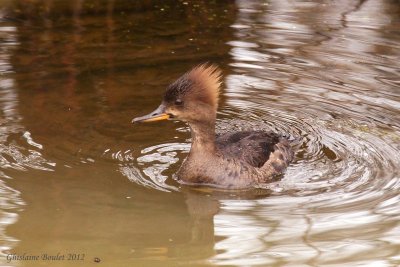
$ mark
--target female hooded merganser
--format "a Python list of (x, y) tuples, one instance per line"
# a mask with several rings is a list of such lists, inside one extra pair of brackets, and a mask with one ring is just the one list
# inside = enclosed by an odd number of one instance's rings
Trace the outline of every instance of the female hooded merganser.
[(244, 131), (216, 136), (215, 131), (216, 114), (218, 105), (219, 90), (221, 83), (221, 71), (214, 65), (200, 65), (183, 75), (173, 83), (167, 87), (162, 103), (156, 110), (147, 115), (133, 119), (133, 122), (149, 122), (167, 119), (177, 119), (188, 123), (191, 131), (192, 145), (189, 154), (183, 163), (177, 174), (178, 180), (184, 184), (205, 185), (227, 188), (247, 188), (274, 181), (277, 175), (282, 174), (293, 158), (293, 152), (288, 140), (272, 132), (256, 131)]

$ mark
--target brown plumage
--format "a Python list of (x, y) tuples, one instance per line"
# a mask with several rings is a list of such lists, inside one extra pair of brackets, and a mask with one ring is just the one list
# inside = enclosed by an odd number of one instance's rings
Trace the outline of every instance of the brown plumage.
[(183, 75), (173, 83), (167, 87), (165, 95), (165, 100), (174, 100), (176, 97), (186, 95), (190, 90), (190, 96), (198, 100), (211, 105), (213, 108), (217, 109), (219, 96), (219, 90), (221, 83), (221, 72), (216, 66), (212, 65), (208, 66), (204, 64), (196, 67), (191, 70)]
[(279, 175), (283, 173), (293, 158), (293, 152), (288, 140), (272, 132), (254, 131), (246, 131), (224, 134), (220, 136), (215, 136), (215, 125), (218, 102), (219, 90), (221, 82), (221, 71), (214, 65), (200, 65), (178, 78), (175, 82), (168, 86), (161, 105), (153, 112), (148, 115), (134, 119), (135, 122), (153, 121), (172, 118), (187, 122), (191, 130), (192, 138), (192, 146), (188, 156), (177, 173), (178, 180), (183, 183), (196, 185), (201, 184), (227, 188), (246, 188), (273, 181)]

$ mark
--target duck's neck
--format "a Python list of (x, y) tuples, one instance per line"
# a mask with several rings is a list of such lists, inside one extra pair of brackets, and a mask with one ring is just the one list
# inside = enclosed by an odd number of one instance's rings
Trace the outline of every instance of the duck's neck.
[(195, 121), (197, 122), (190, 122), (189, 124), (191, 131), (192, 140), (192, 144), (190, 154), (200, 154), (215, 153), (215, 120), (204, 122)]

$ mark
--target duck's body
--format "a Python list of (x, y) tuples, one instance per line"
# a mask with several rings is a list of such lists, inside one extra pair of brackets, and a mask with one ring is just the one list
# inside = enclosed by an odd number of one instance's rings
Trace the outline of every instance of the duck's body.
[[(148, 115), (134, 119), (134, 122), (147, 121), (152, 121), (169, 118), (175, 118), (184, 120), (189, 124), (192, 136), (192, 145), (188, 156), (177, 173), (178, 180), (186, 184), (215, 186), (225, 188), (246, 188), (273, 181), (278, 175), (283, 173), (293, 158), (293, 153), (288, 140), (272, 132), (256, 131), (245, 131), (215, 136), (215, 125), (220, 73), (214, 66), (207, 67), (203, 65), (192, 70), (184, 75), (174, 83), (168, 87), (163, 102), (157, 110)], [(183, 108), (183, 102), (187, 104)]]
[(200, 144), (193, 143), (189, 155), (178, 172), (178, 179), (187, 184), (200, 184), (216, 186), (226, 188), (246, 188), (270, 182), (285, 170), (288, 164), (293, 159), (293, 154), (290, 148), (288, 141), (271, 132), (250, 131), (232, 133), (230, 134), (225, 134), (216, 138), (214, 149), (206, 149)]

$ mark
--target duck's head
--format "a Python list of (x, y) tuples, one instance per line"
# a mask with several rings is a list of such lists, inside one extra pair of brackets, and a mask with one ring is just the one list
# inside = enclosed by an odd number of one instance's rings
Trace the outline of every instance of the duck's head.
[(156, 110), (144, 116), (135, 118), (132, 122), (149, 122), (168, 119), (175, 119), (189, 122), (204, 122), (215, 121), (216, 113), (218, 105), (219, 88), (221, 83), (221, 73), (217, 66), (204, 64), (196, 67), (183, 75), (173, 83), (168, 86), (161, 104)]

